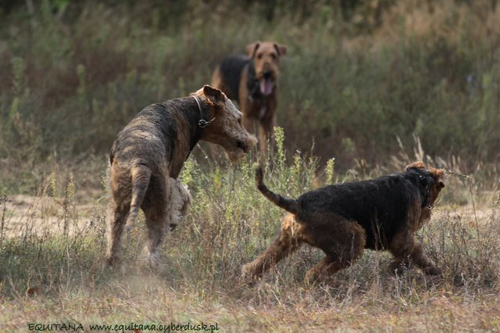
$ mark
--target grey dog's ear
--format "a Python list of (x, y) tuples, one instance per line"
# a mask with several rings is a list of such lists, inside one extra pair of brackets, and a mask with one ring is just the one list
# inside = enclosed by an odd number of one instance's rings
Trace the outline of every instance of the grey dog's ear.
[(212, 87), (208, 85), (204, 85), (203, 90), (204, 95), (214, 103), (225, 102), (226, 98), (224, 93), (220, 90)]

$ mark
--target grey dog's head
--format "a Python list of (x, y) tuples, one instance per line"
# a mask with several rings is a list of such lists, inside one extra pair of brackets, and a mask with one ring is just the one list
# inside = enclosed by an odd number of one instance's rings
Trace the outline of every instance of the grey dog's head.
[(233, 162), (239, 162), (250, 150), (257, 143), (257, 139), (253, 135), (249, 134), (242, 124), (242, 114), (226, 96), (221, 90), (206, 85), (193, 94), (198, 96), (209, 109), (208, 121), (214, 119), (204, 130), (201, 139), (213, 143), (217, 144), (223, 147), (228, 155), (228, 158)]

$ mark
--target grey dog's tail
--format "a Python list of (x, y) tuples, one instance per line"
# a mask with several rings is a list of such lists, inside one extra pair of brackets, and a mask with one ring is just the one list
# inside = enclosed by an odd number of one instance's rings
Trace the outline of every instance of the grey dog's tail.
[(126, 225), (129, 230), (133, 227), (137, 218), (139, 210), (148, 188), (151, 176), (151, 169), (144, 165), (137, 164), (132, 166), (130, 173), (131, 173), (132, 184), (131, 189), (132, 195), (129, 214), (127, 218)]
[(256, 171), (256, 185), (260, 192), (269, 200), (278, 206), (293, 214), (299, 214), (301, 210), (299, 204), (296, 200), (289, 198), (284, 197), (269, 190), (263, 182), (263, 171), (261, 166)]

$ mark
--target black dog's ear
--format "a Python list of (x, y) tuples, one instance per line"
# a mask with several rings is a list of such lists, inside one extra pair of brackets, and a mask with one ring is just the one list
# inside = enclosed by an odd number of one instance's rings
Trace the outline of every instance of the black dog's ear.
[(424, 163), (420, 161), (416, 162), (414, 162), (409, 165), (406, 167), (406, 171), (409, 171), (411, 169), (425, 169), (426, 167)]

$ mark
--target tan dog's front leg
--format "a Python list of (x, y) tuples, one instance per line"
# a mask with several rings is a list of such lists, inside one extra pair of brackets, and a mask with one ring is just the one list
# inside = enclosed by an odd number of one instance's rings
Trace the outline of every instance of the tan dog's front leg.
[(261, 162), (265, 162), (265, 158), (268, 148), (268, 143), (270, 147), (274, 146), (274, 135), (275, 117), (265, 117), (260, 120), (259, 137), (260, 150), (260, 154)]

